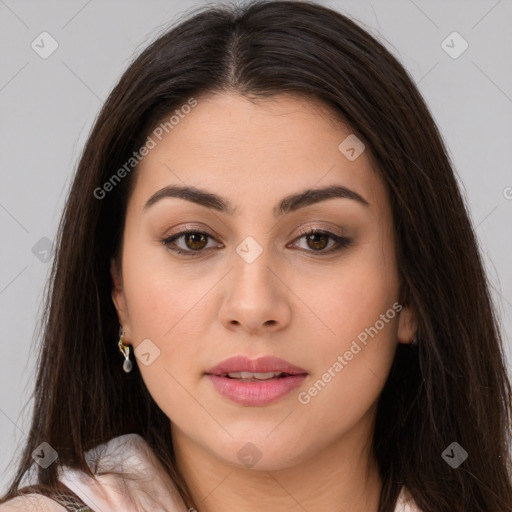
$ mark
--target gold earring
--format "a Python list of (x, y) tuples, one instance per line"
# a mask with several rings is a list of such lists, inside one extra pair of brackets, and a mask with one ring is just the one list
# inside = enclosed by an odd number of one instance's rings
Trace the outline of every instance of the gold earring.
[(120, 325), (119, 335), (119, 339), (118, 346), (125, 359), (123, 363), (123, 370), (127, 373), (131, 372), (133, 368), (133, 365), (129, 357), (130, 353), (130, 346), (123, 343), (123, 339), (124, 333)]

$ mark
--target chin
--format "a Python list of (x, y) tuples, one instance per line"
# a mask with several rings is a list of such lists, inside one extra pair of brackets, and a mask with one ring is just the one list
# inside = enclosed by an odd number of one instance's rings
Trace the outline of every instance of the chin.
[(269, 433), (273, 429), (267, 430), (260, 434), (255, 433), (253, 425), (252, 432), (242, 435), (234, 435), (234, 438), (225, 439), (223, 443), (215, 443), (214, 453), (217, 458), (223, 459), (225, 463), (240, 469), (260, 471), (275, 471), (290, 468), (309, 458), (313, 449), (306, 450), (303, 443), (290, 443), (290, 434), (286, 433), (280, 436), (277, 432)]

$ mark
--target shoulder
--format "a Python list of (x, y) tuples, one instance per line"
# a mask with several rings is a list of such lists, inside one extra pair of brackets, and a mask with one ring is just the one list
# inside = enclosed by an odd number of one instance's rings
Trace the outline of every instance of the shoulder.
[(40, 494), (33, 493), (22, 496), (16, 497), (0, 505), (0, 512), (66, 512), (66, 509), (51, 499)]
[(128, 511), (143, 510), (161, 510), (186, 512), (186, 507), (175, 483), (162, 465), (149, 443), (140, 435), (131, 433), (112, 438), (107, 442), (96, 446), (86, 452), (86, 459), (90, 468), (95, 475), (94, 480), (81, 471), (64, 466), (58, 479), (79, 497), (85, 503), (96, 510)]
[[(186, 507), (175, 483), (158, 459), (150, 444), (140, 435), (131, 433), (115, 437), (86, 451), (85, 456), (89, 468), (95, 476), (94, 479), (80, 469), (63, 465), (58, 468), (60, 482), (86, 505), (97, 510), (117, 510), (121, 511), (138, 510), (164, 510), (186, 512)], [(65, 507), (41, 494), (32, 493), (14, 499), (0, 506), (0, 512), (66, 512)], [(31, 475), (25, 483), (37, 485), (36, 475)]]

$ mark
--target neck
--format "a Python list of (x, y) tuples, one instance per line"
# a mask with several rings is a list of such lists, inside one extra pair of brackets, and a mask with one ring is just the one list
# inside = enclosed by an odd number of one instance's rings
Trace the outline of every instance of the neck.
[(220, 459), (187, 437), (176, 425), (172, 424), (172, 434), (178, 470), (184, 478), (195, 504), (187, 504), (200, 512), (268, 512), (303, 512), (307, 510), (330, 510), (340, 512), (377, 512), (382, 484), (376, 462), (370, 457), (370, 449), (360, 429), (355, 428), (349, 433), (319, 452), (283, 469), (261, 470), (253, 468), (243, 468)]

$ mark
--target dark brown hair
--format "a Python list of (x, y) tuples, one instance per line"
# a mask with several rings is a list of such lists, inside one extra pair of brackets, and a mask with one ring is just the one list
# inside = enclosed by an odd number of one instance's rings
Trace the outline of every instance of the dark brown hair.
[[(197, 9), (147, 47), (122, 76), (102, 108), (83, 151), (59, 228), (56, 254), (45, 304), (44, 331), (41, 341), (32, 425), (17, 472), (2, 502), (18, 494), (22, 477), (33, 462), (31, 452), (45, 440), (59, 453), (59, 459), (47, 469), (38, 468), (39, 483), (51, 490), (56, 484), (58, 464), (66, 464), (90, 474), (83, 452), (118, 435), (133, 432), (144, 436), (178, 486), (187, 503), (192, 503), (186, 485), (176, 470), (169, 421), (150, 396), (136, 365), (130, 374), (124, 374), (117, 344), (118, 320), (111, 298), (110, 258), (119, 252), (128, 195), (136, 168), (100, 200), (94, 194), (143, 144), (149, 132), (158, 122), (190, 98), (213, 92), (234, 91), (254, 100), (289, 93), (320, 100), (365, 143), (388, 190), (392, 208), (400, 282), (400, 304), (412, 306), (419, 321), (417, 346), (398, 344), (395, 360), (379, 401), (373, 447), (383, 481), (379, 512), (392, 512), (402, 485), (407, 487), (423, 512), (512, 512), (510, 433), (511, 391), (498, 324), (476, 240), (444, 143), (425, 103), (407, 72), (383, 45), (346, 16), (314, 3), (293, 1), (259, 1), (237, 6), (208, 6)], [(442, 453), (454, 440), (468, 452), (468, 458), (455, 470), (443, 460)]]

